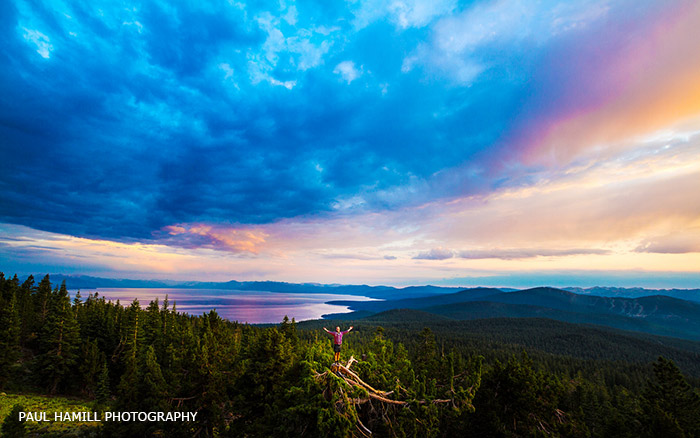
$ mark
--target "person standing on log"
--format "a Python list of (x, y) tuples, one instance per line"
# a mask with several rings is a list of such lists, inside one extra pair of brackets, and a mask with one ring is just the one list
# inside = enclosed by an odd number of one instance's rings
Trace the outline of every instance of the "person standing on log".
[(339, 325), (334, 332), (330, 332), (327, 328), (323, 327), (324, 331), (333, 336), (333, 340), (334, 344), (333, 346), (335, 354), (334, 357), (335, 362), (339, 362), (343, 336), (344, 335), (350, 332), (353, 328), (351, 325), (347, 331), (341, 331)]

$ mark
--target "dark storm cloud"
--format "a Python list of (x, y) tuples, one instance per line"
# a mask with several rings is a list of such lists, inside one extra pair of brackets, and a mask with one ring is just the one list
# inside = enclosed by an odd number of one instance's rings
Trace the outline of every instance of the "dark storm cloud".
[[(38, 4), (6, 17), (3, 35), (10, 61), (3, 74), (2, 149), (10, 159), (3, 161), (1, 220), (62, 233), (125, 239), (147, 239), (153, 231), (172, 223), (196, 221), (256, 223), (331, 209), (336, 197), (355, 192), (361, 184), (382, 187), (400, 183), (406, 177), (383, 169), (391, 160), (397, 142), (411, 148), (405, 133), (394, 134), (392, 143), (381, 137), (403, 120), (383, 126), (377, 114), (361, 115), (365, 99), (378, 100), (380, 92), (342, 90), (335, 74), (318, 72), (309, 75), (309, 84), (296, 84), (291, 91), (272, 83), (296, 76), (304, 52), (322, 51), (323, 41), (310, 41), (294, 53), (289, 44), (299, 44), (300, 35), (276, 48), (275, 32), (291, 26), (281, 21), (264, 30), (254, 12), (233, 8), (197, 8), (151, 3), (136, 13), (118, 9), (98, 11), (87, 4), (63, 11), (58, 5)], [(43, 49), (27, 39), (25, 29), (38, 32)], [(234, 72), (227, 82), (226, 68)], [(301, 52), (295, 60), (287, 58)]]
[(499, 160), (484, 153), (506, 132), (530, 93), (518, 75), (530, 74), (531, 65), (517, 67), (523, 47), (499, 51), (507, 70), (494, 70), (467, 85), (454, 80), (450, 67), (430, 67), (430, 59), (418, 59), (407, 69), (406, 59), (421, 56), (420, 48), (440, 35), (430, 24), (455, 8), (440, 6), (440, 14), (423, 16), (420, 7), (404, 18), (363, 2), (353, 5), (324, 1), (292, 3), (180, 2), (113, 3), (109, 2), (43, 2), (3, 2), (0, 8), (0, 154), (0, 221), (66, 234), (128, 241), (157, 238), (162, 227), (179, 223), (254, 224), (303, 215), (320, 215), (349, 206), (366, 211), (400, 207), (434, 199), (487, 190), (508, 181), (503, 175), (493, 177), (483, 170)]

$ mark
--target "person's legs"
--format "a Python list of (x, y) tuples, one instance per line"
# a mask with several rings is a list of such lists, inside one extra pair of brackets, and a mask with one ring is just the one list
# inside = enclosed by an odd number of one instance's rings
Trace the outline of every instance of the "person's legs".
[(336, 344), (334, 346), (334, 353), (335, 351), (334, 360), (336, 362), (338, 362), (340, 358), (340, 354), (341, 346)]

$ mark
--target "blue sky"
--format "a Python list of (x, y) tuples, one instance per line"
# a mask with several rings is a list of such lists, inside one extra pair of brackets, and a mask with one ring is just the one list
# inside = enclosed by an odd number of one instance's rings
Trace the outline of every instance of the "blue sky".
[[(689, 31), (697, 24), (698, 6), (692, 1), (408, 1), (108, 2), (11, 1), (0, 6), (0, 94), (0, 231), (0, 261), (12, 271), (43, 269), (114, 276), (255, 278), (396, 283), (417, 270), (416, 282), (523, 272), (568, 269), (678, 272), (695, 279), (700, 243), (697, 195), (669, 199), (664, 193), (687, 191), (699, 167), (678, 168), (677, 161), (698, 164), (699, 104), (670, 97), (697, 94), (700, 47)], [(649, 187), (662, 202), (654, 208), (636, 210), (623, 202), (649, 198)], [(553, 222), (573, 220), (560, 210), (575, 214), (572, 233), (554, 223), (543, 233), (541, 214)], [(155, 251), (158, 262), (139, 268)], [(645, 172), (651, 157), (658, 161), (652, 172)], [(615, 230), (588, 232), (614, 224)], [(205, 272), (186, 266), (212, 266)], [(639, 176), (620, 181), (618, 174)]]

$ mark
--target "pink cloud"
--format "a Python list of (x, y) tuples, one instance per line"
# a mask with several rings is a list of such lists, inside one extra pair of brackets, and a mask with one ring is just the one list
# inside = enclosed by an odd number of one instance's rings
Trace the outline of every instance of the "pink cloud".
[(177, 224), (164, 227), (162, 230), (170, 236), (160, 242), (187, 248), (210, 248), (237, 253), (245, 253), (258, 254), (266, 242), (268, 234), (259, 227), (253, 227), (218, 225), (197, 223), (191, 224)]
[(168, 234), (173, 235), (177, 235), (185, 233), (187, 231), (185, 227), (175, 225), (171, 225), (163, 228), (164, 231), (168, 232)]
[(566, 78), (575, 78), (578, 82), (571, 82), (557, 100), (572, 102), (556, 115), (545, 115), (525, 126), (505, 140), (508, 146), (516, 145), (522, 151), (508, 162), (524, 162), (529, 165), (564, 166), (581, 156), (597, 159), (617, 153), (622, 149), (635, 147), (634, 139), (669, 126), (675, 126), (700, 115), (700, 44), (696, 31), (700, 26), (700, 3), (688, 2), (682, 7), (668, 10), (666, 14), (655, 18), (656, 22), (651, 29), (642, 35), (639, 30), (630, 29), (622, 45), (598, 48), (602, 53), (582, 64), (577, 72), (568, 72)]
[(700, 253), (700, 228), (692, 228), (694, 229), (682, 230), (661, 236), (657, 236), (646, 239), (635, 249), (639, 252), (673, 254)]

